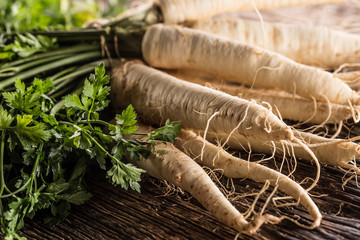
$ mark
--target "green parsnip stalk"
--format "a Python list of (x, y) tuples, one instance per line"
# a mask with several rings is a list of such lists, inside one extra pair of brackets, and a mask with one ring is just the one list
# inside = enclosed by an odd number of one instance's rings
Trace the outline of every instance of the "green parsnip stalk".
[[(14, 83), (16, 79), (27, 79), (27, 78), (35, 76), (37, 74), (41, 73), (50, 69), (55, 69), (63, 66), (72, 64), (76, 62), (80, 62), (86, 60), (99, 58), (101, 55), (101, 53), (97, 51), (92, 51), (94, 52), (88, 52), (76, 55), (77, 56), (72, 56), (63, 58), (60, 60), (55, 61), (45, 65), (40, 66), (36, 68), (33, 68), (27, 71), (25, 71), (15, 76), (5, 79), (0, 82), (0, 89), (4, 89), (6, 87), (10, 86)], [(50, 59), (53, 60), (55, 59)]]
[(14, 61), (9, 62), (2, 65), (0, 65), (0, 69), (4, 69), (15, 66), (20, 66), (23, 64), (45, 58), (50, 57), (57, 55), (68, 54), (76, 54), (74, 53), (89, 51), (98, 49), (98, 45), (91, 44), (88, 44), (84, 45), (77, 45), (69, 47), (63, 47), (60, 49), (58, 49), (41, 53)]

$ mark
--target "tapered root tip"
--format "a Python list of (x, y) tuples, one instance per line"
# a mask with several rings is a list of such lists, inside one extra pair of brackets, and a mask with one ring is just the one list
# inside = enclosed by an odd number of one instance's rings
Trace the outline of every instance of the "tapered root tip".
[(263, 215), (258, 215), (251, 221), (246, 229), (244, 229), (244, 232), (249, 234), (253, 234), (254, 233), (265, 223), (277, 224), (281, 222), (282, 218), (277, 217), (269, 214), (265, 214)]
[(310, 227), (310, 229), (313, 229), (319, 227), (321, 223), (322, 219), (322, 217), (316, 219), (315, 220)]
[(355, 149), (356, 154), (359, 156), (360, 156), (360, 146), (356, 146)]

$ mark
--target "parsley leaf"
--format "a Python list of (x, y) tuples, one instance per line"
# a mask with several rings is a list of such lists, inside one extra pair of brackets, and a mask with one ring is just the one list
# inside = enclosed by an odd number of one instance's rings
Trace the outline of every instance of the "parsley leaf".
[(7, 106), (14, 110), (12, 113), (17, 114), (24, 114), (24, 113), (33, 115), (36, 118), (41, 115), (41, 113), (48, 111), (53, 107), (54, 103), (52, 99), (45, 94), (52, 89), (53, 89), (53, 85), (50, 79), (42, 80), (35, 78), (32, 85), (27, 88), (23, 82), (19, 79), (15, 79), (15, 92), (7, 92), (1, 93), (7, 104)]
[(17, 121), (16, 125), (13, 130), (18, 137), (19, 140), (23, 145), (26, 148), (30, 147), (35, 146), (43, 141), (45, 141), (49, 140), (51, 134), (49, 130), (46, 129), (46, 125), (42, 123), (37, 123), (37, 124), (33, 126), (29, 126), (33, 121), (32, 116), (30, 115), (17, 115), (16, 119)]
[(84, 106), (80, 100), (79, 96), (76, 94), (72, 94), (74, 95), (69, 95), (64, 98), (65, 107), (77, 109), (75, 110), (87, 110)]
[(125, 189), (127, 190), (130, 185), (130, 188), (139, 192), (140, 192), (140, 186), (137, 181), (140, 181), (140, 174), (146, 171), (142, 170), (141, 170), (137, 168), (131, 164), (119, 165), (121, 164), (115, 164), (107, 173), (107, 178), (110, 178), (112, 182), (116, 185), (120, 185), (121, 186)]
[(132, 105), (130, 105), (120, 114), (116, 115), (116, 123), (121, 126), (121, 132), (128, 135), (134, 133), (138, 128), (135, 124), (137, 123), (136, 116), (136, 114)]
[(181, 129), (181, 123), (179, 122), (170, 122), (168, 119), (165, 123), (165, 126), (164, 126), (160, 128), (156, 129), (148, 134), (148, 139), (151, 140), (165, 141), (172, 142), (172, 144), (175, 140), (176, 135), (177, 136)]
[(6, 60), (10, 60), (16, 57), (20, 57), (23, 58), (28, 57), (35, 54), (35, 53), (44, 52), (48, 51), (52, 49), (58, 48), (57, 42), (56, 38), (52, 38), (45, 36), (35, 36), (30, 33), (22, 34), (18, 33), (12, 42), (8, 44), (3, 47), (0, 46), (0, 59)]
[(0, 108), (0, 131), (6, 130), (11, 124), (14, 118), (9, 114), (7, 110), (5, 110), (1, 105)]

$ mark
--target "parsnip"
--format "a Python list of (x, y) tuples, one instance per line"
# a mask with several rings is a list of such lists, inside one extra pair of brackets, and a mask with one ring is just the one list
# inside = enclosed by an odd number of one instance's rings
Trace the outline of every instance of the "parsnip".
[(219, 85), (211, 84), (209, 86), (234, 96), (238, 96), (248, 100), (256, 100), (260, 102), (266, 102), (270, 104), (274, 113), (278, 110), (282, 118), (302, 122), (307, 122), (316, 124), (333, 123), (337, 123), (351, 118), (352, 116), (351, 108), (349, 106), (332, 103), (330, 105), (325, 102), (314, 101), (297, 96), (294, 96), (288, 93), (279, 91), (268, 91), (260, 89), (249, 89), (249, 88), (223, 84)]
[(334, 103), (344, 104), (350, 101), (355, 105), (359, 103), (359, 96), (347, 85), (339, 79), (333, 77), (331, 73), (312, 67), (297, 63), (279, 54), (253, 46), (243, 44), (239, 42), (219, 37), (199, 31), (186, 28), (167, 26), (160, 24), (152, 25), (146, 32), (142, 44), (143, 57), (151, 66), (168, 69), (186, 69), (206, 72), (218, 77), (240, 82), (252, 86), (256, 86), (266, 88), (281, 89), (288, 92), (297, 94), (309, 99), (315, 98), (316, 100), (325, 101), (325, 98)]
[(264, 9), (284, 7), (290, 6), (305, 5), (313, 5), (324, 4), (339, 3), (344, 1), (342, 0), (270, 0), (180, 0), (157, 0), (156, 2), (158, 3), (160, 8), (161, 8), (165, 23), (181, 23), (187, 21), (191, 21), (204, 18), (222, 13), (230, 12), (240, 10), (253, 10), (255, 4), (258, 9)]
[(191, 27), (192, 28), (222, 36), (248, 44), (264, 47), (269, 50), (279, 53), (295, 61), (300, 63), (334, 69), (345, 63), (356, 63), (360, 61), (360, 36), (330, 29), (325, 27), (302, 25), (292, 25), (290, 24), (261, 22), (235, 18), (237, 19), (209, 19), (195, 22)]
[[(295, 136), (304, 140), (305, 143), (312, 144), (325, 143), (327, 144), (311, 147), (309, 148), (314, 152), (319, 161), (324, 164), (341, 167), (346, 169), (350, 169), (359, 174), (360, 170), (349, 164), (350, 161), (360, 157), (360, 145), (352, 142), (336, 142), (340, 139), (330, 139), (322, 137), (309, 133), (295, 131)], [(227, 135), (213, 134), (215, 133), (207, 132), (207, 139), (211, 142), (215, 142), (219, 141), (224, 143), (227, 139), (227, 146), (234, 149), (249, 150), (249, 146), (252, 151), (269, 154), (273, 154), (275, 145), (277, 154), (283, 154), (283, 146), (280, 141), (275, 141), (273, 145), (270, 141), (260, 142), (256, 139), (251, 137), (245, 137), (240, 135), (234, 136), (229, 139)], [(288, 145), (289, 147), (293, 147), (293, 152), (296, 158), (302, 158), (308, 160), (312, 160), (309, 154), (301, 147), (295, 144), (283, 142), (284, 146)], [(286, 151), (285, 155), (292, 156), (292, 150)]]
[(183, 127), (204, 130), (208, 124), (209, 131), (228, 134), (234, 130), (234, 134), (251, 135), (258, 139), (289, 140), (293, 139), (293, 134), (289, 127), (267, 109), (259, 105), (254, 102), (250, 102), (221, 92), (195, 84), (183, 81), (138, 62), (129, 62), (122, 66), (115, 69), (111, 80), (112, 87), (113, 105), (117, 108), (122, 108), (130, 104), (132, 104), (139, 115), (144, 117), (144, 119), (147, 123), (158, 124), (164, 123), (167, 118), (173, 121), (181, 121)]
[(299, 96), (282, 91), (269, 90), (263, 89), (252, 89), (242, 86), (228, 83), (204, 76), (197, 76), (192, 73), (188, 73), (176, 71), (166, 71), (170, 74), (178, 78), (222, 91), (231, 95), (240, 97), (244, 99), (258, 101), (259, 103), (264, 102), (268, 103), (272, 106), (272, 110), (276, 115), (278, 110), (282, 118), (302, 122), (306, 122), (318, 124), (331, 123), (338, 123), (341, 121), (348, 119), (352, 117), (352, 112), (350, 107), (346, 105), (334, 104), (328, 104), (327, 102), (311, 101), (313, 100), (303, 98)]

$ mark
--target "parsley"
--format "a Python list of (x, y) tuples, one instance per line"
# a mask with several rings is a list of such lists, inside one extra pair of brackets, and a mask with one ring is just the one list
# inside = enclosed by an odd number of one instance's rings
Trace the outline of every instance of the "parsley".
[(70, 29), (76, 27), (80, 27), (88, 20), (110, 16), (116, 16), (124, 10), (127, 2), (124, 0), (108, 0), (106, 5), (99, 1), (93, 0), (79, 1), (57, 0), (0, 0), (0, 31), (25, 31), (34, 30), (57, 29)]
[[(147, 134), (136, 133), (136, 113), (131, 105), (115, 117), (117, 123), (111, 124), (100, 119), (101, 113), (109, 104), (108, 96), (111, 90), (108, 84), (110, 80), (106, 74), (104, 64), (99, 64), (91, 75), (86, 79), (80, 96), (75, 94), (64, 96), (62, 106), (47, 95), (55, 88), (49, 78), (43, 80), (35, 78), (31, 85), (27, 86), (17, 78), (14, 85), (15, 91), (2, 93), (2, 104), (0, 108), (0, 217), (1, 229), (7, 239), (21, 239), (17, 232), (24, 224), (24, 218), (33, 218), (38, 210), (49, 212), (44, 222), (51, 226), (65, 218), (72, 204), (82, 204), (92, 196), (85, 188), (83, 179), (88, 165), (95, 164), (107, 172), (106, 177), (115, 185), (140, 192), (140, 176), (144, 171), (132, 165), (121, 161), (125, 155), (133, 159), (148, 156), (154, 141), (173, 141), (180, 129), (180, 123), (166, 122), (165, 126)], [(127, 139), (123, 137), (131, 134), (139, 134), (148, 136), (149, 141), (143, 142)], [(102, 131), (104, 127), (109, 128), (109, 134)]]
[(3, 44), (0, 40), (0, 60), (6, 61), (7, 60), (11, 60), (17, 57), (23, 58), (28, 57), (40, 52), (46, 52), (53, 49), (58, 48), (57, 39), (49, 37), (38, 35), (40, 36), (34, 36), (33, 34), (29, 33), (22, 34), (18, 33), (12, 41), (6, 41), (6, 43), (4, 38), (3, 40)]
[(178, 134), (180, 132), (181, 124), (180, 122), (170, 122), (168, 119), (165, 123), (165, 126), (162, 127), (157, 129), (152, 132), (148, 133), (148, 139), (151, 140), (156, 140), (166, 142), (172, 142), (172, 144), (175, 140), (175, 138)]

